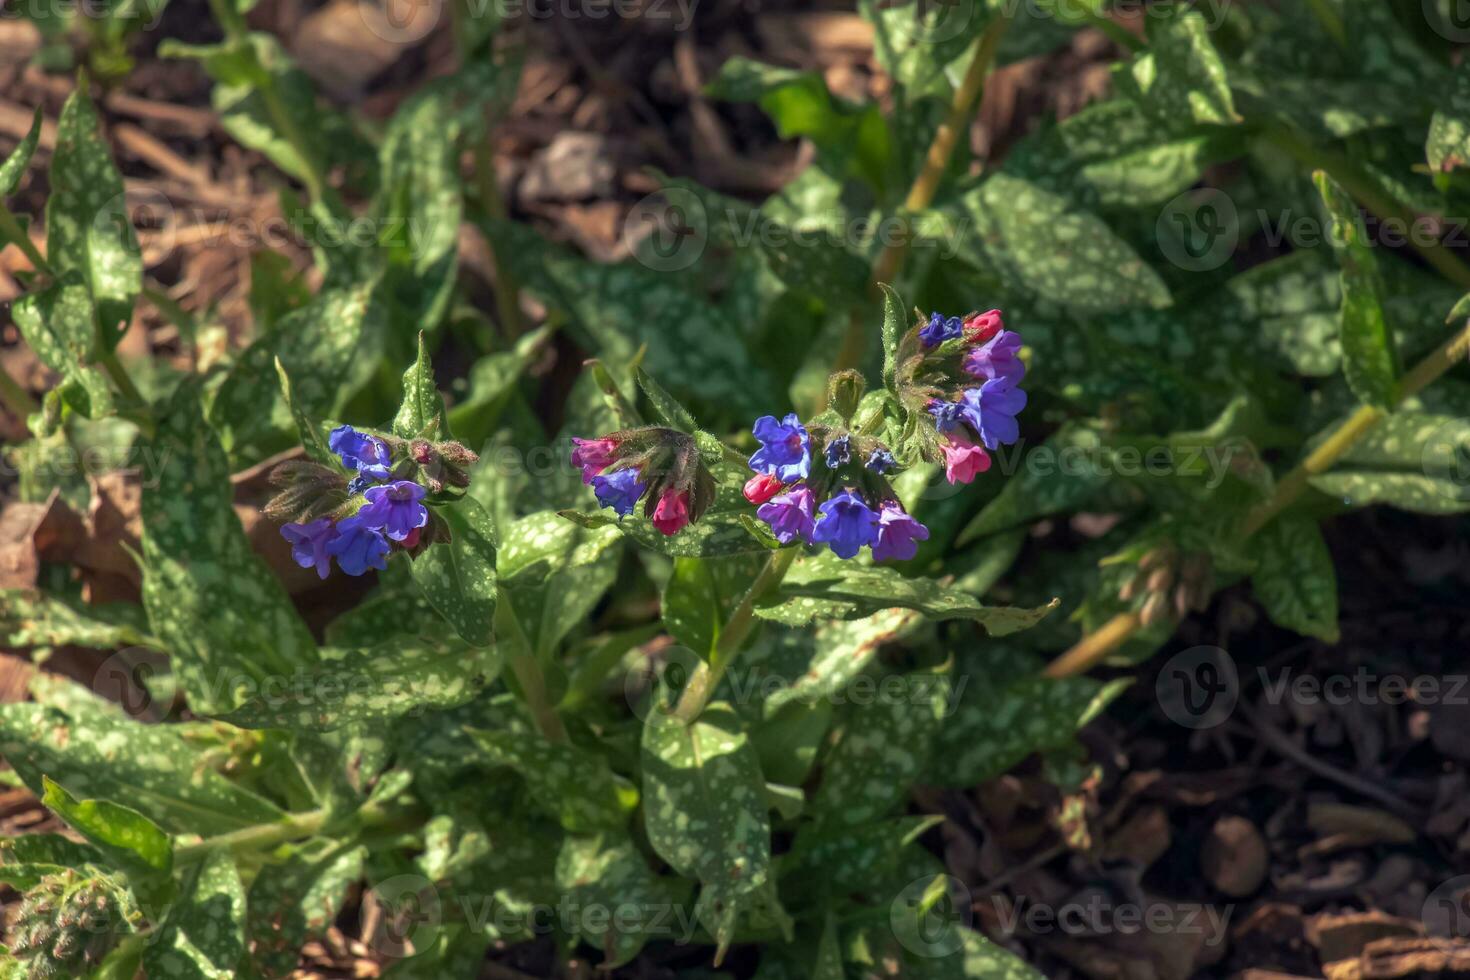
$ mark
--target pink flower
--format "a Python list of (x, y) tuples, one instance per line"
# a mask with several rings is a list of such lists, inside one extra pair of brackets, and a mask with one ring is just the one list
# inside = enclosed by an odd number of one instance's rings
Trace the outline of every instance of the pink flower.
[(690, 522), (688, 507), (689, 498), (687, 492), (679, 491), (669, 488), (664, 491), (659, 500), (652, 516), (652, 522), (658, 531), (667, 536), (675, 534)]
[(951, 484), (961, 483), (966, 484), (971, 483), (979, 473), (987, 471), (991, 464), (991, 459), (984, 448), (971, 442), (960, 433), (954, 433), (941, 445), (946, 461), (946, 477)]
[(573, 441), (575, 445), (570, 457), (572, 465), (580, 467), (582, 471), (582, 479), (584, 484), (590, 485), (592, 478), (600, 474), (613, 460), (613, 455), (616, 449), (616, 442), (608, 438), (587, 440), (573, 437)]
[(761, 473), (754, 476), (745, 483), (743, 493), (746, 499), (752, 504), (758, 506), (765, 503), (784, 490), (784, 485), (780, 479), (773, 475)]
[(974, 314), (964, 320), (963, 329), (966, 340), (972, 343), (983, 343), (989, 340), (1003, 329), (1002, 311), (993, 309), (984, 313)]

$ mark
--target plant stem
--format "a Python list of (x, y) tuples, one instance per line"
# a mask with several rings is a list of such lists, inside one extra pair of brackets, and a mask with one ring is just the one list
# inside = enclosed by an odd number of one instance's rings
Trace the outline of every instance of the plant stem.
[(516, 678), (526, 703), (541, 734), (550, 741), (564, 743), (569, 740), (565, 727), (550, 700), (544, 674), (539, 663), (532, 654), (519, 653), (510, 656), (510, 666)]
[[(1248, 513), (1241, 527), (1241, 538), (1247, 538), (1259, 531), (1302, 495), (1312, 477), (1326, 471), (1387, 414), (1373, 406), (1359, 406), (1299, 464), (1278, 481), (1271, 496)], [(1044, 672), (1046, 676), (1056, 678), (1073, 676), (1086, 671), (1117, 649), (1142, 626), (1138, 613), (1127, 612), (1116, 615), (1097, 631), (1088, 635), (1048, 665)], [(1398, 403), (1416, 394), (1470, 355), (1470, 321), (1465, 326), (1400, 379)]]
[(8, 208), (0, 203), (0, 241), (9, 240), (13, 241), (26, 257), (36, 271), (50, 275), (54, 274), (45, 257), (41, 254), (20, 222)]
[[(524, 327), (521, 318), (519, 284), (500, 254), (500, 250), (486, 237), (486, 243), (496, 276), (495, 299), (502, 329), (509, 340), (522, 335)], [(486, 134), (476, 145), (474, 153), (475, 171), (481, 205), (489, 216), (499, 222), (508, 221), (508, 215), (496, 175), (490, 136)]]
[(118, 359), (114, 350), (103, 347), (98, 361), (116, 385), (126, 400), (140, 404), (146, 404), (146, 401), (126, 370)]
[[(1003, 10), (994, 17), (977, 43), (976, 51), (954, 96), (946, 117), (937, 130), (926, 154), (924, 165), (915, 179), (903, 204), (904, 227), (901, 234), (887, 244), (874, 262), (871, 287), (876, 295), (877, 283), (891, 283), (901, 270), (911, 238), (906, 216), (925, 210), (931, 205), (947, 169), (961, 134), (968, 131), (968, 124), (983, 93), (984, 83), (994, 63), (1000, 42), (1009, 23), (1009, 14)], [(867, 346), (864, 311), (856, 308), (852, 314), (834, 365), (833, 371), (850, 369), (861, 363)]]
[(320, 830), (329, 816), (326, 808), (299, 814), (293, 814), (280, 822), (256, 825), (208, 838), (193, 844), (178, 845), (174, 851), (175, 865), (192, 863), (213, 851), (226, 848), (234, 852), (266, 849), (288, 841), (310, 836)]
[(755, 624), (754, 609), (756, 602), (783, 580), (798, 553), (799, 547), (785, 547), (771, 553), (765, 565), (722, 627), (708, 662), (701, 662), (690, 678), (675, 709), (674, 716), (686, 725), (698, 719)]
[(1425, 221), (1437, 225), (1437, 217), (1420, 214), (1398, 200), (1374, 178), (1346, 157), (1333, 151), (1310, 145), (1285, 127), (1275, 123), (1266, 123), (1260, 131), (1273, 144), (1311, 170), (1324, 170), (1357, 201), (1381, 219), (1402, 223), (1407, 244), (1448, 280), (1465, 289), (1470, 289), (1470, 269), (1455, 255), (1444, 247), (1436, 235), (1419, 234), (1418, 230)]

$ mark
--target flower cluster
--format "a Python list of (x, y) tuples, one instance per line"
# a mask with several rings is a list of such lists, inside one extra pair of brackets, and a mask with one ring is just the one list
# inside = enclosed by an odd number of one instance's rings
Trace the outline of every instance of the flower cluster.
[(370, 569), (385, 570), (387, 557), (395, 547), (411, 552), (428, 543), (424, 530), (432, 528), (426, 496), (443, 491), (446, 484), (462, 488), (469, 482), (463, 468), (478, 458), (459, 443), (393, 440), (344, 425), (332, 430), (327, 445), (352, 477), (348, 481), (329, 467), (302, 461), (281, 464), (271, 476), (283, 490), (265, 509), (270, 517), (295, 519), (281, 526), (281, 535), (292, 545), (292, 557), (302, 568), (314, 568), (321, 579), (327, 578), (333, 558), (346, 574), (360, 576)]
[(907, 560), (915, 556), (919, 542), (929, 537), (928, 529), (906, 513), (883, 474), (897, 465), (892, 453), (877, 440), (828, 426), (805, 426), (794, 413), (779, 419), (768, 415), (757, 420), (752, 431), (761, 445), (748, 464), (755, 474), (744, 486), (744, 496), (758, 506), (757, 515), (783, 545), (799, 540), (809, 544), (827, 544), (838, 557), (853, 558), (867, 545), (876, 560)]
[[(1005, 329), (1000, 310), (947, 318), (937, 312), (910, 332), (918, 347), (906, 361), (905, 378), (919, 395), (932, 424), (950, 483), (968, 483), (992, 464), (988, 451), (1016, 441), (1020, 434), (1016, 417), (1028, 402), (1025, 392), (1018, 387), (1027, 370), (1019, 354), (1024, 343), (1016, 333)], [(953, 384), (953, 378), (963, 378), (962, 386)]]
[(10, 923), (10, 952), (26, 969), (24, 975), (30, 980), (42, 980), (53, 977), (90, 975), (102, 962), (124, 934), (139, 926), (137, 913), (124, 912), (116, 896), (120, 884), (101, 877), (84, 878), (79, 872), (69, 869), (42, 877), (35, 887), (26, 892)]
[(591, 487), (601, 507), (612, 509), (621, 518), (630, 515), (640, 500), (644, 500), (644, 513), (659, 532), (670, 537), (698, 519), (715, 499), (715, 480), (703, 461), (693, 436), (673, 429), (652, 426), (616, 432), (594, 439), (574, 438), (570, 463), (581, 470), (583, 483)]

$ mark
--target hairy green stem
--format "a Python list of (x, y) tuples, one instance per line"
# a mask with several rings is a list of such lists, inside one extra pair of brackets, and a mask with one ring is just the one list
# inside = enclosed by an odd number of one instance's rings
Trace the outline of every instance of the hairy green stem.
[(0, 203), (0, 241), (7, 240), (13, 241), (26, 257), (36, 271), (49, 275), (53, 275), (52, 269), (46, 259), (39, 251), (22, 225), (12, 212)]
[(691, 676), (674, 711), (674, 716), (687, 725), (698, 719), (755, 624), (755, 605), (768, 591), (777, 587), (784, 578), (798, 553), (798, 547), (787, 547), (772, 552), (763, 568), (722, 627), (709, 660), (701, 662)]

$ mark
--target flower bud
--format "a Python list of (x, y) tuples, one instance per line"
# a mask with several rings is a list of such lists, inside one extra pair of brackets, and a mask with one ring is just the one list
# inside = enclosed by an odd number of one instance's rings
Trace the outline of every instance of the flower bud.
[(782, 492), (784, 485), (781, 480), (773, 475), (761, 473), (750, 478), (744, 485), (743, 492), (745, 499), (754, 505), (758, 506), (767, 502), (772, 498)]

